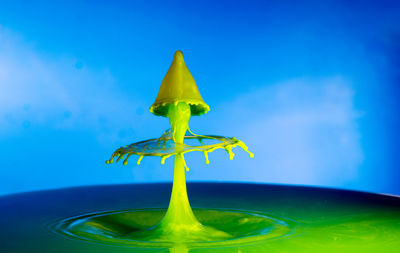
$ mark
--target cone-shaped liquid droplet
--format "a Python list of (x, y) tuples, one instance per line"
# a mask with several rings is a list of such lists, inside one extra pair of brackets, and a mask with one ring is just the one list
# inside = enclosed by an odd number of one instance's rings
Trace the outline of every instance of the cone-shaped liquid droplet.
[(210, 108), (203, 100), (192, 75), (184, 62), (182, 51), (176, 51), (171, 65), (166, 75), (163, 80), (156, 100), (150, 108), (150, 110), (153, 114), (166, 117), (168, 112), (169, 104), (176, 104), (179, 102), (185, 102), (190, 105), (192, 116), (201, 115), (208, 112)]

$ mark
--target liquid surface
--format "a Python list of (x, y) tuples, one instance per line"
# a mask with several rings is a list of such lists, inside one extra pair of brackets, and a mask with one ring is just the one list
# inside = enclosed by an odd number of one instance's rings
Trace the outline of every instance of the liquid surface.
[[(133, 228), (155, 223), (164, 215), (171, 189), (171, 184), (151, 184), (87, 187), (35, 192), (0, 197), (0, 251), (5, 253), (14, 252), (46, 253), (55, 252), (99, 253), (108, 252), (118, 253), (139, 252), (189, 252), (193, 253), (220, 252), (269, 252), (400, 252), (400, 198), (359, 192), (317, 188), (273, 185), (205, 183), (189, 183), (187, 187), (194, 213), (201, 222), (229, 232), (242, 225), (239, 220), (256, 214), (262, 217), (263, 227), (269, 228), (260, 235), (259, 226), (243, 228), (231, 242), (245, 238), (245, 229), (254, 236), (267, 236), (258, 241), (227, 244), (229, 240), (208, 242), (200, 245), (191, 244), (157, 245), (150, 247), (146, 245), (134, 245), (124, 240), (132, 240), (129, 236)], [(84, 223), (89, 230), (100, 224), (111, 233), (92, 238), (79, 235), (60, 233), (59, 224), (78, 226)], [(123, 242), (110, 242), (118, 237), (125, 237)], [(235, 213), (243, 213), (242, 217), (237, 217)], [(275, 228), (278, 223), (280, 229)], [(129, 229), (123, 230), (126, 225)], [(132, 223), (127, 222), (132, 219)]]
[(295, 222), (266, 216), (260, 213), (237, 210), (209, 209), (195, 209), (194, 213), (196, 217), (203, 226), (205, 233), (194, 233), (184, 241), (175, 241), (176, 238), (156, 232), (156, 226), (165, 214), (167, 210), (157, 209), (142, 209), (140, 210), (133, 210), (106, 212), (92, 214), (70, 218), (58, 223), (55, 229), (61, 233), (78, 239), (91, 241), (99, 243), (109, 244), (132, 247), (147, 247), (158, 248), (173, 247), (177, 244), (183, 244), (188, 247), (196, 247), (200, 248), (228, 246), (238, 246), (281, 237), (293, 234), (295, 230)]

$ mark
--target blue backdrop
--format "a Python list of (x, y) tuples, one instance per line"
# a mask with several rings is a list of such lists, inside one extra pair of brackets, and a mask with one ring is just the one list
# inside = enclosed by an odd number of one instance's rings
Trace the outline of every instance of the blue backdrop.
[(168, 127), (168, 119), (153, 116), (147, 109), (154, 101), (160, 84), (171, 62), (175, 50), (181, 50), (204, 98), (211, 108), (209, 114), (191, 119), (191, 129), (197, 133), (235, 136), (244, 140), (256, 156), (252, 159), (239, 149), (234, 160), (230, 162), (226, 153), (220, 150), (210, 154), (210, 164), (206, 165), (201, 154), (190, 154), (186, 156), (190, 171), (187, 175), (188, 180), (237, 181), (314, 185), (362, 190), (400, 195), (399, 175), (399, 133), (400, 3), (395, 1), (177, 1), (63, 1), (1, 1), (0, 7), (0, 194), (81, 185), (172, 181), (172, 159), (161, 166), (157, 158), (144, 159), (138, 167), (133, 158), (127, 166), (104, 163), (118, 146), (161, 135)]

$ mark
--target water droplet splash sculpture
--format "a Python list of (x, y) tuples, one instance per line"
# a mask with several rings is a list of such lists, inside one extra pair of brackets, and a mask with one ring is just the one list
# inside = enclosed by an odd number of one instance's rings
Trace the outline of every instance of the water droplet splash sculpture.
[[(208, 135), (197, 135), (192, 133), (189, 128), (190, 117), (205, 114), (210, 110), (209, 106), (203, 101), (195, 82), (184, 61), (182, 51), (177, 51), (170, 67), (162, 82), (158, 95), (150, 110), (155, 115), (169, 118), (171, 129), (167, 131), (159, 138), (139, 142), (117, 149), (106, 163), (112, 163), (115, 157), (117, 162), (124, 158), (123, 164), (126, 165), (131, 155), (139, 155), (138, 165), (144, 156), (161, 156), (161, 165), (169, 157), (174, 156), (174, 173), (173, 184), (170, 202), (167, 212), (160, 222), (151, 228), (138, 230), (130, 234), (130, 236), (150, 241), (182, 243), (201, 241), (222, 241), (232, 237), (229, 233), (207, 226), (202, 225), (195, 216), (190, 206), (186, 190), (185, 169), (189, 170), (184, 158), (185, 153), (196, 151), (203, 152), (208, 165), (208, 153), (221, 148), (227, 151), (231, 160), (234, 155), (232, 149), (238, 146), (253, 156), (244, 143), (236, 138)], [(187, 141), (192, 142), (198, 142), (191, 145), (186, 144)], [(188, 130), (192, 135), (185, 135)]]
[(185, 253), (190, 248), (207, 248), (243, 246), (288, 235), (294, 232), (294, 223), (289, 220), (271, 216), (255, 211), (244, 210), (209, 208), (208, 206), (192, 209), (189, 203), (186, 186), (185, 171), (188, 167), (185, 162), (184, 155), (189, 152), (200, 151), (205, 155), (205, 162), (209, 164), (208, 153), (218, 149), (225, 149), (229, 155), (230, 160), (234, 157), (233, 148), (240, 147), (254, 157), (243, 142), (233, 137), (227, 137), (212, 135), (195, 135), (189, 128), (190, 117), (205, 114), (210, 110), (208, 105), (203, 101), (195, 82), (184, 61), (182, 52), (177, 51), (170, 67), (162, 82), (158, 95), (150, 110), (154, 115), (167, 117), (170, 122), (171, 129), (167, 131), (159, 138), (139, 142), (117, 149), (106, 163), (108, 164), (122, 160), (124, 165), (128, 164), (128, 159), (133, 155), (139, 156), (138, 165), (144, 156), (159, 156), (163, 164), (168, 157), (174, 157), (174, 173), (172, 191), (169, 205), (167, 210), (155, 208), (122, 210), (92, 213), (66, 219), (57, 224), (57, 230), (64, 235), (83, 240), (113, 245), (143, 248), (169, 248), (171, 252)]

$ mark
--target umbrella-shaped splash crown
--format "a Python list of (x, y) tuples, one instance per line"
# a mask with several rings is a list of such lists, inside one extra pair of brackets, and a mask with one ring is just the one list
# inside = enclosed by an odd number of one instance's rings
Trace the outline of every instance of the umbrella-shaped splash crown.
[(176, 51), (171, 65), (161, 84), (157, 97), (154, 103), (150, 108), (150, 112), (156, 115), (167, 117), (169, 105), (172, 104), (176, 104), (180, 102), (184, 102), (190, 105), (192, 116), (201, 115), (207, 113), (210, 109), (208, 105), (203, 100), (192, 75), (184, 62), (182, 51)]

